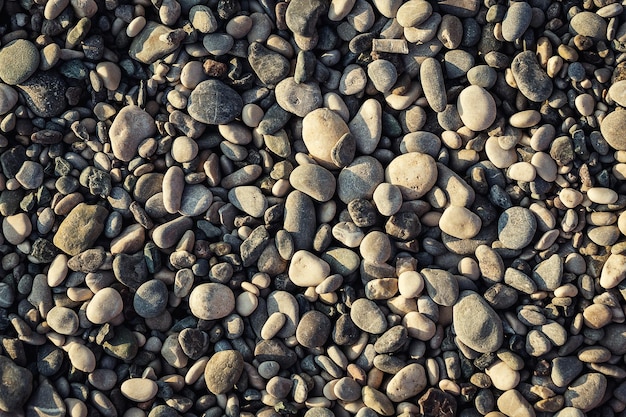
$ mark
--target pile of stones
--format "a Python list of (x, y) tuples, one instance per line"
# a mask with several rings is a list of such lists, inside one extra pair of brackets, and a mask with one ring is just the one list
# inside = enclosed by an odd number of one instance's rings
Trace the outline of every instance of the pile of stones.
[(626, 415), (626, 110), (626, 11), (619, 0), (16, 0), (0, 0), (0, 417), (276, 417), (280, 416), (525, 417), (609, 417)]

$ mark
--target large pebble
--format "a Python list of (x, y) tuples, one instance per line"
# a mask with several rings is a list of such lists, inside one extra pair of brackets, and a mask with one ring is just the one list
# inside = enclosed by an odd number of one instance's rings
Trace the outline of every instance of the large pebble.
[(89, 321), (95, 324), (103, 324), (109, 322), (119, 315), (122, 311), (124, 306), (122, 298), (116, 289), (109, 287), (107, 288), (103, 288), (94, 295), (87, 306), (86, 312), (86, 316)]
[(529, 210), (523, 207), (512, 207), (503, 212), (500, 216), (498, 222), (498, 237), (501, 243), (507, 248), (516, 250), (525, 248), (532, 240), (537, 229), (537, 222), (533, 213)]
[(435, 184), (437, 180), (437, 168), (434, 159), (429, 155), (415, 152), (412, 152), (395, 157), (390, 163), (385, 171), (385, 180), (394, 185), (398, 186), (405, 200), (414, 200), (418, 199), (427, 193)]
[(296, 285), (303, 287), (317, 286), (323, 282), (326, 277), (330, 274), (330, 267), (328, 263), (309, 252), (304, 250), (300, 250), (295, 252), (291, 260), (289, 268), (289, 276), (291, 281)]
[(189, 297), (189, 306), (193, 315), (204, 320), (213, 320), (225, 317), (233, 311), (235, 307), (235, 298), (232, 290), (223, 284), (215, 283), (204, 283), (195, 287), (192, 291)]
[(421, 364), (413, 363), (404, 367), (392, 377), (387, 385), (386, 392), (388, 398), (394, 402), (402, 402), (420, 393), (427, 385), (427, 381), (425, 369)]
[(233, 350), (225, 350), (214, 353), (207, 363), (204, 373), (205, 382), (209, 391), (215, 395), (224, 394), (233, 388), (239, 379), (243, 371), (244, 365), (244, 359), (240, 352)]
[(578, 408), (585, 413), (595, 408), (603, 399), (607, 386), (607, 379), (602, 373), (587, 373), (574, 380), (568, 387), (564, 394), (565, 402), (565, 406)]
[(530, 25), (533, 16), (532, 11), (532, 7), (527, 2), (512, 2), (509, 7), (502, 22), (502, 37), (509, 42), (513, 42), (521, 37)]
[(528, 99), (535, 102), (542, 102), (551, 96), (553, 89), (552, 79), (548, 75), (541, 67), (537, 61), (536, 55), (534, 51), (524, 51), (515, 56), (511, 64), (511, 70), (519, 91)]
[(608, 144), (615, 149), (619, 151), (626, 150), (626, 139), (623, 133), (626, 128), (626, 110), (620, 109), (616, 109), (608, 114), (602, 121), (600, 127), (602, 135)]
[(496, 313), (480, 295), (472, 291), (466, 290), (461, 293), (457, 302), (453, 308), (453, 324), (458, 337), (464, 344), (478, 352), (485, 353), (494, 352), (502, 346), (503, 338), (503, 329), (501, 320)]
[(275, 89), (276, 101), (283, 109), (300, 117), (304, 117), (309, 114), (314, 110), (320, 108), (323, 102), (322, 94), (318, 84), (314, 82), (310, 82), (296, 83), (293, 77), (288, 77), (278, 83)]
[(219, 125), (229, 123), (240, 116), (243, 106), (243, 101), (237, 92), (219, 80), (212, 79), (199, 83), (192, 91), (188, 101), (187, 112), (197, 121), (212, 125)]
[[(344, 135), (350, 133), (349, 127), (339, 114), (327, 108), (320, 108), (314, 110), (303, 116), (302, 127), (302, 138), (311, 156), (321, 165), (329, 169), (336, 169), (341, 167), (341, 165), (336, 164), (332, 156), (334, 150)], [(354, 141), (353, 136), (350, 140)]]
[(354, 118), (349, 122), (348, 126), (356, 142), (356, 149), (363, 154), (371, 154), (376, 148), (380, 140), (382, 131), (382, 108), (379, 102), (373, 99), (368, 99), (362, 104)]
[(322, 166), (311, 164), (297, 166), (292, 172), (289, 179), (292, 186), (297, 190), (301, 191), (317, 201), (322, 202), (328, 201), (334, 196), (336, 187), (336, 181), (332, 173)]
[(109, 130), (109, 137), (111, 142), (111, 146), (115, 157), (123, 161), (128, 162), (136, 155), (139, 144), (145, 139), (155, 134), (156, 130), (156, 126), (153, 118), (144, 110), (138, 106), (134, 105), (130, 105), (122, 108), (115, 118)]
[(35, 73), (39, 66), (40, 60), (40, 53), (33, 43), (25, 39), (18, 39), (5, 44), (0, 51), (0, 79), (7, 84), (12, 85), (22, 84), (26, 80)]
[(355, 325), (360, 329), (368, 333), (375, 334), (383, 334), (387, 328), (387, 321), (384, 315), (375, 302), (364, 298), (360, 298), (353, 302), (350, 312), (350, 316)]
[(495, 121), (496, 115), (496, 107), (494, 99), (488, 91), (477, 85), (472, 85), (463, 89), (459, 95), (457, 101), (457, 109), (463, 123), (469, 128), (474, 131), (480, 131), (486, 129)]
[(456, 206), (450, 206), (445, 209), (439, 220), (439, 226), (442, 231), (454, 237), (461, 239), (467, 239), (472, 238), (477, 235), (481, 228), (482, 223), (480, 217), (464, 207)]
[(97, 205), (89, 205), (84, 203), (80, 203), (71, 211), (63, 221), (53, 239), (54, 245), (66, 253), (73, 256), (78, 254), (91, 247), (95, 242), (103, 230), (105, 221), (109, 213), (103, 206)]

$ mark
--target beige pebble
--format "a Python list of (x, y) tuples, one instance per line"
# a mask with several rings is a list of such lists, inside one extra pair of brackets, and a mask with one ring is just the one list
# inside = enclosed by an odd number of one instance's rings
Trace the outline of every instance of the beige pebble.
[(68, 259), (67, 255), (63, 254), (58, 254), (54, 259), (50, 265), (47, 276), (48, 285), (52, 288), (59, 286), (65, 279), (67, 275), (69, 270), (67, 264)]
[(87, 347), (81, 344), (77, 343), (73, 343), (69, 349), (68, 354), (70, 361), (74, 367), (81, 371), (86, 372), (93, 372), (96, 366), (96, 359), (94, 353)]
[(136, 16), (128, 25), (126, 29), (126, 33), (129, 38), (133, 38), (137, 36), (143, 29), (146, 25), (147, 22), (145, 16)]
[(32, 225), (27, 214), (22, 212), (17, 214), (5, 217), (2, 223), (2, 229), (3, 235), (7, 242), (13, 245), (18, 245), (24, 241), (29, 236), (32, 231)]
[(505, 391), (515, 388), (518, 384), (520, 380), (520, 374), (509, 367), (505, 362), (498, 360), (487, 368), (485, 369), (486, 374), (490, 377), (495, 388)]
[(575, 106), (579, 113), (584, 116), (588, 116), (594, 113), (595, 106), (595, 102), (594, 98), (590, 94), (584, 93), (585, 94), (578, 95), (575, 100)]
[(96, 72), (101, 78), (105, 87), (109, 90), (114, 91), (119, 87), (121, 80), (121, 71), (118, 65), (112, 62), (101, 62), (96, 65)]
[(480, 275), (480, 269), (477, 262), (473, 258), (465, 257), (460, 260), (457, 267), (460, 274), (468, 277), (473, 280), (479, 279)]
[(121, 393), (130, 400), (136, 402), (143, 402), (148, 401), (155, 397), (158, 390), (157, 384), (153, 381), (149, 379), (139, 378), (132, 378), (124, 381), (120, 387)]
[(183, 163), (192, 161), (198, 154), (198, 145), (196, 141), (186, 136), (179, 136), (173, 141), (171, 149), (171, 153), (172, 157), (176, 162)]
[(498, 140), (498, 137), (492, 136), (487, 141), (485, 144), (485, 151), (488, 158), (496, 167), (502, 169), (507, 168), (516, 162), (517, 162), (517, 153), (514, 148), (506, 150), (501, 147)]
[(611, 308), (603, 304), (592, 304), (586, 308), (583, 312), (583, 316), (584, 322), (586, 326), (592, 329), (599, 329), (611, 323), (612, 319), (612, 313)]
[(445, 209), (439, 220), (439, 226), (442, 231), (451, 236), (461, 239), (470, 239), (477, 235), (480, 231), (482, 224), (480, 218), (465, 207), (455, 206), (450, 206)]
[(532, 157), (530, 162), (535, 169), (537, 175), (546, 181), (551, 182), (555, 181), (557, 176), (557, 165), (550, 155), (544, 152), (536, 152)]
[(252, 27), (253, 21), (249, 16), (244, 15), (240, 15), (234, 17), (227, 23), (225, 28), (226, 32), (234, 38), (239, 39), (245, 37), (248, 33)]
[(237, 122), (233, 122), (226, 125), (219, 125), (218, 128), (219, 133), (228, 141), (231, 143), (239, 145), (248, 145), (252, 140), (252, 135), (249, 128), (245, 125)]
[(239, 315), (243, 317), (247, 317), (255, 311), (258, 305), (258, 300), (257, 296), (250, 292), (244, 291), (236, 298), (236, 310)]
[(570, 208), (574, 208), (583, 202), (584, 196), (580, 191), (571, 188), (567, 188), (562, 190), (559, 194), (559, 198), (565, 207)]
[(420, 296), (424, 288), (424, 280), (422, 276), (419, 272), (415, 271), (406, 271), (401, 273), (398, 277), (398, 289), (401, 295), (406, 298), (416, 298)]
[(264, 112), (262, 108), (256, 104), (250, 103), (244, 106), (242, 110), (242, 120), (245, 125), (249, 127), (257, 127), (264, 116)]
[(435, 323), (422, 313), (413, 310), (405, 315), (402, 322), (407, 329), (409, 336), (424, 341), (428, 341), (435, 335), (436, 329)]
[(109, 287), (108, 288), (104, 288), (97, 292), (95, 294), (87, 306), (86, 313), (87, 319), (94, 324), (102, 324), (108, 322), (121, 313), (123, 308), (123, 301), (118, 291), (113, 288)]
[(541, 120), (541, 114), (536, 110), (525, 110), (514, 114), (510, 117), (509, 122), (513, 127), (520, 128), (529, 128), (538, 124)]
[(617, 202), (619, 196), (615, 191), (608, 188), (600, 187), (591, 187), (587, 192), (587, 196), (591, 202), (598, 204), (613, 204)]
[(65, 398), (64, 401), (66, 408), (67, 415), (70, 417), (88, 417), (88, 408), (84, 402), (75, 398)]
[(513, 164), (508, 168), (507, 172), (507, 176), (512, 179), (517, 181), (530, 182), (535, 180), (536, 174), (536, 169), (531, 163), (527, 162), (518, 162)]

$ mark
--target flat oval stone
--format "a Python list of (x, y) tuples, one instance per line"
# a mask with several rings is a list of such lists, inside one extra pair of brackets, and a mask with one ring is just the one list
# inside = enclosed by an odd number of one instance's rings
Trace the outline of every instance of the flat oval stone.
[(622, 134), (626, 128), (626, 110), (622, 109), (616, 109), (608, 114), (601, 122), (600, 129), (603, 137), (610, 146), (617, 150), (626, 150), (626, 137)]
[(356, 300), (352, 305), (350, 312), (350, 316), (355, 325), (363, 331), (373, 334), (383, 334), (387, 328), (387, 320), (382, 312), (375, 302), (364, 298)]
[(482, 223), (481, 218), (464, 207), (456, 206), (450, 206), (445, 209), (439, 220), (439, 226), (442, 231), (454, 237), (461, 239), (467, 239), (472, 238), (477, 235), (481, 228)]
[(254, 186), (240, 186), (229, 190), (228, 197), (231, 203), (240, 210), (243, 211), (253, 217), (261, 217), (267, 209), (268, 205), (267, 199), (258, 187)]
[(113, 288), (110, 287), (102, 289), (95, 294), (87, 306), (86, 313), (87, 319), (94, 324), (103, 324), (109, 322), (122, 312), (124, 304), (119, 292)]
[(330, 276), (330, 266), (328, 263), (309, 252), (304, 250), (300, 250), (295, 252), (291, 260), (289, 268), (289, 276), (291, 281), (296, 285), (302, 287), (313, 287), (322, 283), (326, 277)]
[(461, 293), (457, 302), (453, 308), (453, 324), (458, 337), (464, 344), (478, 352), (485, 353), (494, 352), (502, 346), (503, 338), (503, 329), (501, 320), (497, 314), (480, 295), (472, 291), (466, 290)]
[(547, 74), (540, 66), (533, 51), (524, 51), (515, 56), (511, 64), (511, 70), (515, 79), (518, 88), (523, 95), (530, 100), (536, 102), (542, 102), (551, 96), (553, 89), (552, 79)]
[(402, 402), (418, 394), (426, 388), (427, 384), (426, 372), (423, 366), (414, 362), (404, 367), (391, 378), (387, 385), (386, 392), (388, 398), (394, 402)]
[(596, 40), (606, 40), (607, 32), (607, 21), (596, 13), (588, 11), (582, 11), (574, 15), (570, 21), (569, 28), (571, 34), (578, 35), (578, 34), (592, 38)]
[(513, 207), (503, 212), (498, 221), (498, 236), (503, 245), (508, 248), (517, 250), (525, 248), (533, 239), (537, 228), (537, 222), (533, 213), (529, 210), (523, 207)]
[(420, 67), (420, 79), (423, 91), (428, 103), (433, 110), (437, 112), (442, 112), (447, 107), (447, 98), (443, 73), (440, 63), (436, 59), (429, 57), (424, 60)]
[(340, 200), (347, 204), (351, 201), (358, 198), (371, 199), (378, 185), (384, 181), (384, 172), (382, 164), (376, 158), (369, 156), (359, 156), (353, 160), (350, 164), (340, 171), (337, 180), (337, 193)]
[(40, 53), (33, 43), (24, 39), (18, 39), (5, 44), (0, 51), (0, 77), (6, 84), (13, 85), (21, 84), (34, 74), (39, 67), (40, 59)]
[(311, 164), (307, 164), (298, 166), (293, 170), (289, 178), (291, 185), (296, 189), (308, 195), (314, 199), (321, 202), (329, 201), (334, 196), (336, 187), (336, 180), (332, 173), (322, 166)]
[(305, 114), (302, 123), (302, 138), (311, 156), (321, 165), (329, 169), (336, 169), (341, 167), (333, 162), (332, 153), (333, 149), (344, 135), (350, 132), (349, 127), (339, 114), (327, 108), (319, 108)]
[(323, 346), (326, 342), (330, 334), (332, 328), (330, 319), (326, 315), (321, 312), (316, 310), (312, 310), (307, 312), (301, 317), (296, 330), (296, 338), (301, 345), (308, 348), (315, 348)]
[(126, 162), (130, 161), (136, 154), (139, 144), (145, 139), (156, 133), (156, 126), (153, 118), (144, 110), (138, 106), (134, 105), (129, 105), (122, 108), (115, 118), (109, 130), (109, 136), (111, 143), (111, 147), (116, 158)]
[(459, 95), (457, 99), (457, 108), (460, 118), (467, 127), (474, 131), (480, 131), (488, 128), (495, 121), (496, 115), (496, 107), (494, 99), (488, 91), (477, 85), (472, 85), (465, 88)]
[(382, 131), (382, 108), (379, 102), (374, 99), (367, 99), (361, 106), (354, 117), (349, 123), (348, 126), (356, 142), (356, 147), (359, 152), (363, 154), (371, 154), (376, 148), (380, 140)]
[(71, 309), (66, 307), (54, 306), (48, 313), (46, 320), (51, 329), (62, 335), (72, 335), (79, 329), (79, 316)]
[(231, 390), (242, 374), (244, 366), (244, 359), (240, 352), (233, 350), (225, 350), (214, 353), (207, 363), (204, 374), (206, 384), (209, 391), (216, 395), (223, 394)]
[(621, 80), (612, 84), (609, 88), (608, 93), (611, 99), (621, 106), (626, 108), (626, 80)]
[(459, 285), (457, 279), (450, 272), (439, 269), (425, 268), (420, 271), (423, 277), (427, 292), (434, 302), (443, 306), (453, 306), (459, 297)]
[(187, 110), (189, 114), (196, 120), (207, 124), (216, 125), (227, 124), (239, 117), (243, 107), (243, 101), (237, 92), (219, 80), (210, 79), (199, 83), (189, 96)]
[(293, 77), (288, 77), (277, 84), (275, 89), (276, 101), (281, 108), (300, 117), (304, 117), (312, 112), (312, 111), (321, 107), (323, 102), (323, 97), (318, 84), (314, 82), (305, 82), (297, 84)]
[(65, 94), (68, 88), (68, 86), (64, 78), (55, 71), (37, 72), (17, 86), (25, 98), (28, 108), (39, 117), (54, 117), (59, 115), (67, 108), (67, 100)]
[(532, 11), (532, 7), (527, 2), (512, 2), (509, 7), (502, 22), (502, 35), (505, 40), (509, 42), (513, 42), (521, 37), (530, 25), (533, 16)]
[(414, 200), (418, 199), (427, 193), (435, 184), (437, 180), (437, 168), (434, 159), (429, 155), (415, 152), (411, 152), (396, 157), (390, 162), (385, 172), (385, 180), (390, 183), (399, 187), (404, 199), (407, 200)]
[(142, 284), (137, 290), (134, 296), (133, 305), (135, 312), (140, 316), (146, 318), (155, 318), (162, 314), (166, 307), (168, 302), (168, 291), (167, 287), (163, 281), (156, 279), (152, 279)]
[(132, 378), (124, 381), (120, 387), (121, 393), (130, 400), (136, 402), (143, 402), (151, 400), (156, 396), (158, 389), (156, 382), (146, 378)]
[(189, 307), (193, 315), (204, 320), (213, 320), (225, 317), (231, 313), (235, 307), (235, 298), (231, 289), (223, 284), (215, 283), (203, 283), (193, 289), (189, 297)]
[(602, 373), (587, 373), (574, 380), (568, 387), (564, 394), (565, 406), (578, 408), (584, 412), (587, 412), (595, 408), (603, 399), (607, 386), (607, 379)]

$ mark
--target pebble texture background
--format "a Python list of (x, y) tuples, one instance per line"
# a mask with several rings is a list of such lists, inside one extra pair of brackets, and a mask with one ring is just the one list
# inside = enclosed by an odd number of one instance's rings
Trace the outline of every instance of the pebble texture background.
[(626, 415), (626, 56), (626, 11), (619, 0), (19, 0), (0, 0), (0, 417), (350, 417), (618, 417)]

